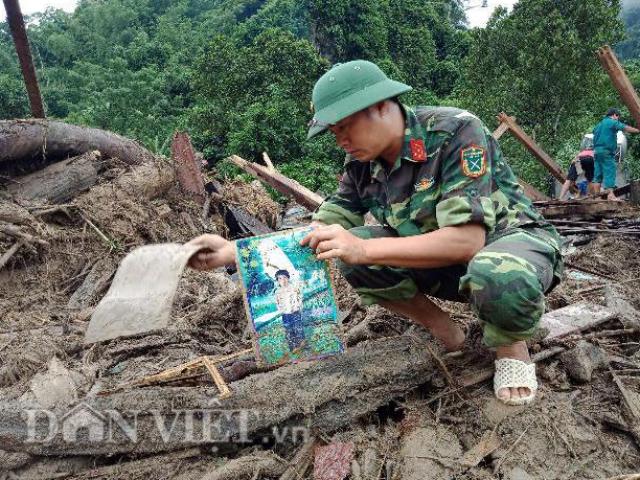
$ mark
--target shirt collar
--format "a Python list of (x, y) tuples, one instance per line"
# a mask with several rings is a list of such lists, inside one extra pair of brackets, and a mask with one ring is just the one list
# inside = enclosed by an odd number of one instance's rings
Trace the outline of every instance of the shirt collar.
[[(403, 159), (415, 163), (420, 163), (425, 161), (425, 159), (415, 159), (411, 148), (412, 142), (422, 146), (425, 156), (427, 155), (425, 146), (426, 136), (426, 132), (413, 109), (400, 103), (400, 107), (404, 114), (405, 120), (405, 137), (403, 147), (400, 156), (396, 161), (391, 171), (393, 171), (400, 167)], [(376, 159), (370, 163), (371, 177), (381, 181), (385, 179), (386, 175), (382, 160)]]

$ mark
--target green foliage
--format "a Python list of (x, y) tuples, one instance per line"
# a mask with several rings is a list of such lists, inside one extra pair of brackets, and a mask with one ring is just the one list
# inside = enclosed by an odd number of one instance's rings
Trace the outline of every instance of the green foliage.
[[(619, 0), (588, 0), (577, 2), (570, 0), (519, 0), (511, 14), (498, 9), (485, 29), (473, 31), (470, 51), (465, 61), (465, 77), (456, 93), (462, 104), (486, 119), (492, 119), (500, 110), (515, 115), (518, 121), (541, 145), (552, 156), (563, 154), (571, 143), (576, 150), (583, 134), (590, 129), (604, 112), (603, 99), (608, 99), (611, 88), (594, 54), (598, 47), (619, 40), (622, 30), (618, 18)], [(526, 180), (539, 186), (544, 186), (545, 181), (538, 167), (520, 146), (513, 145), (508, 141), (503, 143), (505, 152), (518, 173)]]
[(621, 16), (626, 29), (625, 39), (616, 46), (616, 51), (621, 59), (640, 59), (640, 5), (627, 1), (625, 4), (623, 1), (623, 10)]
[[(495, 114), (503, 110), (513, 115), (549, 153), (565, 166), (575, 153), (580, 140), (607, 108), (621, 103), (592, 53), (598, 46), (623, 40), (618, 0), (520, 0), (511, 14), (499, 9), (486, 29), (468, 31), (461, 0), (81, 0), (74, 14), (52, 9), (34, 17), (27, 28), (48, 116), (110, 130), (137, 139), (154, 151), (166, 153), (174, 129), (188, 129), (199, 151), (226, 176), (238, 173), (220, 160), (234, 152), (257, 162), (266, 150), (280, 170), (313, 190), (334, 191), (343, 156), (329, 134), (307, 142), (306, 124), (310, 118), (309, 101), (314, 81), (335, 62), (361, 58), (376, 61), (388, 75), (415, 87), (402, 100), (408, 104), (449, 105), (472, 109), (491, 125)], [(25, 117), (30, 112), (7, 23), (0, 23), (0, 118)], [(546, 173), (517, 143), (505, 136), (504, 149), (519, 174), (544, 190)], [(628, 5), (622, 14), (628, 37), (616, 47), (624, 58), (638, 58), (640, 9)], [(624, 64), (637, 86), (640, 76), (637, 62)], [(631, 139), (630, 155), (640, 158), (638, 140)]]

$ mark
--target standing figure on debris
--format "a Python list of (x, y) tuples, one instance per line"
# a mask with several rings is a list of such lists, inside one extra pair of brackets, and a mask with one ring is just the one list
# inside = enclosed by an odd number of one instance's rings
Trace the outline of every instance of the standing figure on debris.
[(593, 189), (592, 185), (594, 174), (594, 152), (590, 149), (583, 149), (572, 161), (567, 174), (567, 178), (562, 187), (559, 197), (560, 200), (564, 200), (572, 186), (575, 187), (578, 177), (583, 173), (587, 183), (586, 193), (579, 189), (579, 195), (583, 196), (587, 194), (591, 194)]
[(275, 275), (277, 285), (275, 291), (275, 298), (278, 309), (282, 316), (282, 320), (286, 333), (289, 348), (292, 352), (299, 347), (304, 339), (304, 335), (301, 312), (302, 308), (302, 294), (300, 286), (298, 282), (291, 282), (290, 273), (286, 270), (278, 270)]
[(593, 130), (593, 138), (595, 157), (594, 189), (595, 193), (600, 193), (601, 184), (608, 193), (607, 199), (612, 200), (619, 200), (614, 193), (616, 186), (616, 163), (615, 156), (617, 148), (617, 131), (623, 131), (629, 133), (640, 133), (639, 129), (632, 127), (620, 122), (620, 113), (618, 109), (614, 108), (610, 108), (607, 112), (606, 116), (597, 124)]

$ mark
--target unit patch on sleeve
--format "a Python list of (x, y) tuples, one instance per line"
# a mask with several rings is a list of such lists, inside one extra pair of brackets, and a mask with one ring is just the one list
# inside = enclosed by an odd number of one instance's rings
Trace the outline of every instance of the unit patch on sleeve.
[(473, 178), (479, 177), (486, 173), (487, 169), (487, 165), (486, 152), (484, 148), (474, 145), (461, 150), (461, 165), (464, 175)]

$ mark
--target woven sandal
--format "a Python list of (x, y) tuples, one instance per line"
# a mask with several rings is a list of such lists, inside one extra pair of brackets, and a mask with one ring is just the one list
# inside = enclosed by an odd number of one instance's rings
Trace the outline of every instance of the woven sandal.
[[(497, 399), (508, 405), (525, 405), (531, 403), (535, 397), (538, 386), (536, 376), (535, 363), (527, 363), (515, 359), (503, 358), (495, 361), (494, 388), (494, 393)], [(531, 392), (528, 396), (515, 399), (503, 400), (498, 397), (498, 392), (504, 388), (527, 388)]]

